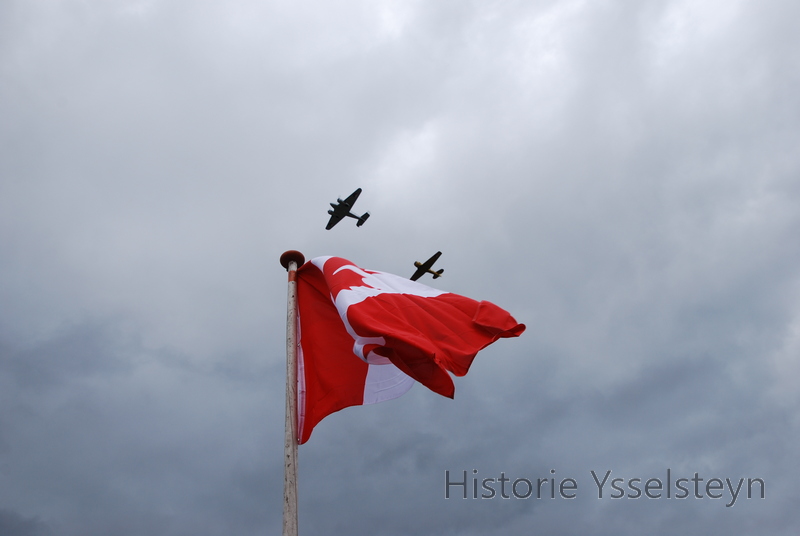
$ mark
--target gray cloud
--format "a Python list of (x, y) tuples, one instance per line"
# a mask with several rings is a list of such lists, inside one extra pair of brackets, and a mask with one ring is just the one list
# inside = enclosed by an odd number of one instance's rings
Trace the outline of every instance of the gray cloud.
[[(12, 534), (258, 534), (278, 532), (281, 519), (285, 277), (277, 258), (286, 249), (343, 256), (369, 268), (410, 275), (413, 262), (442, 249), (440, 288), (497, 303), (529, 326), (522, 338), (500, 341), (482, 352), (450, 402), (418, 386), (400, 400), (342, 411), (324, 420), (300, 451), (300, 530), (328, 534), (564, 534), (715, 533), (750, 531), (792, 535), (798, 519), (791, 498), (797, 477), (798, 279), (798, 105), (797, 7), (790, 2), (647, 2), (375, 3), (131, 2), (4, 2), (0, 8), (0, 407), (0, 532)], [(764, 478), (768, 496), (725, 506), (724, 499), (596, 499), (590, 470), (631, 478), (662, 478), (667, 468), (683, 477)], [(575, 500), (445, 500), (445, 474), (476, 470), (481, 477), (573, 477), (581, 490)], [(367, 225), (324, 231), (327, 203), (363, 186), (359, 206), (373, 214)]]
[(13, 536), (41, 536), (50, 533), (46, 525), (36, 518), (26, 518), (12, 511), (2, 509), (0, 512), (0, 530), (4, 535)]

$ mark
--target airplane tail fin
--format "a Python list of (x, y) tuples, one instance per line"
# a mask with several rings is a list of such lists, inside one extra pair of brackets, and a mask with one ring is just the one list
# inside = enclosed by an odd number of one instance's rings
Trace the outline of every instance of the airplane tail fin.
[(370, 214), (371, 213), (367, 212), (359, 218), (356, 224), (357, 228), (363, 225), (365, 221), (369, 218)]
[(436, 271), (433, 276), (433, 279), (435, 279), (441, 276), (444, 270), (445, 269), (441, 269), (437, 271)]

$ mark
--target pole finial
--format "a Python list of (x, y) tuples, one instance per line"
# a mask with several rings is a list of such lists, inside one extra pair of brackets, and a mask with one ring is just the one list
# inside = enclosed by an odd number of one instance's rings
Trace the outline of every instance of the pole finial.
[(305, 257), (301, 252), (294, 250), (289, 250), (280, 255), (280, 262), (283, 267), (287, 270), (289, 269), (289, 263), (293, 261), (297, 264), (298, 267), (302, 265), (305, 261)]

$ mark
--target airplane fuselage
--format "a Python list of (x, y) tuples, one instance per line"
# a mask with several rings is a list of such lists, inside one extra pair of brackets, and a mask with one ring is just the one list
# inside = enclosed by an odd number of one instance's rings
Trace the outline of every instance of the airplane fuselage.
[(350, 211), (361, 192), (360, 187), (350, 196), (344, 200), (337, 198), (337, 203), (329, 203), (332, 208), (328, 210), (328, 214), (332, 216), (325, 229), (330, 229), (338, 223), (342, 218), (347, 217), (353, 218), (357, 220), (356, 226), (359, 227), (370, 217), (368, 212), (361, 216), (354, 215)]
[(411, 277), (411, 281), (415, 281), (421, 277), (425, 273), (430, 273), (433, 277), (435, 279), (442, 276), (443, 269), (435, 271), (431, 268), (441, 254), (441, 252), (437, 252), (433, 256), (423, 263), (418, 261), (414, 261), (414, 265), (417, 269)]

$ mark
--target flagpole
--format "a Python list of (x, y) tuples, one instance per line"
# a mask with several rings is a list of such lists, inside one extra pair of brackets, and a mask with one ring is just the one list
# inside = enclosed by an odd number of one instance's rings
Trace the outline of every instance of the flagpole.
[(296, 272), (297, 268), (303, 264), (305, 259), (302, 253), (294, 250), (290, 250), (283, 253), (280, 258), (280, 263), (288, 271), (287, 326), (286, 347), (287, 351), (285, 443), (284, 448), (284, 497), (283, 520), (283, 536), (298, 536), (297, 486), (297, 453), (298, 449), (297, 418), (297, 366), (296, 362), (297, 348), (296, 333), (297, 329)]

